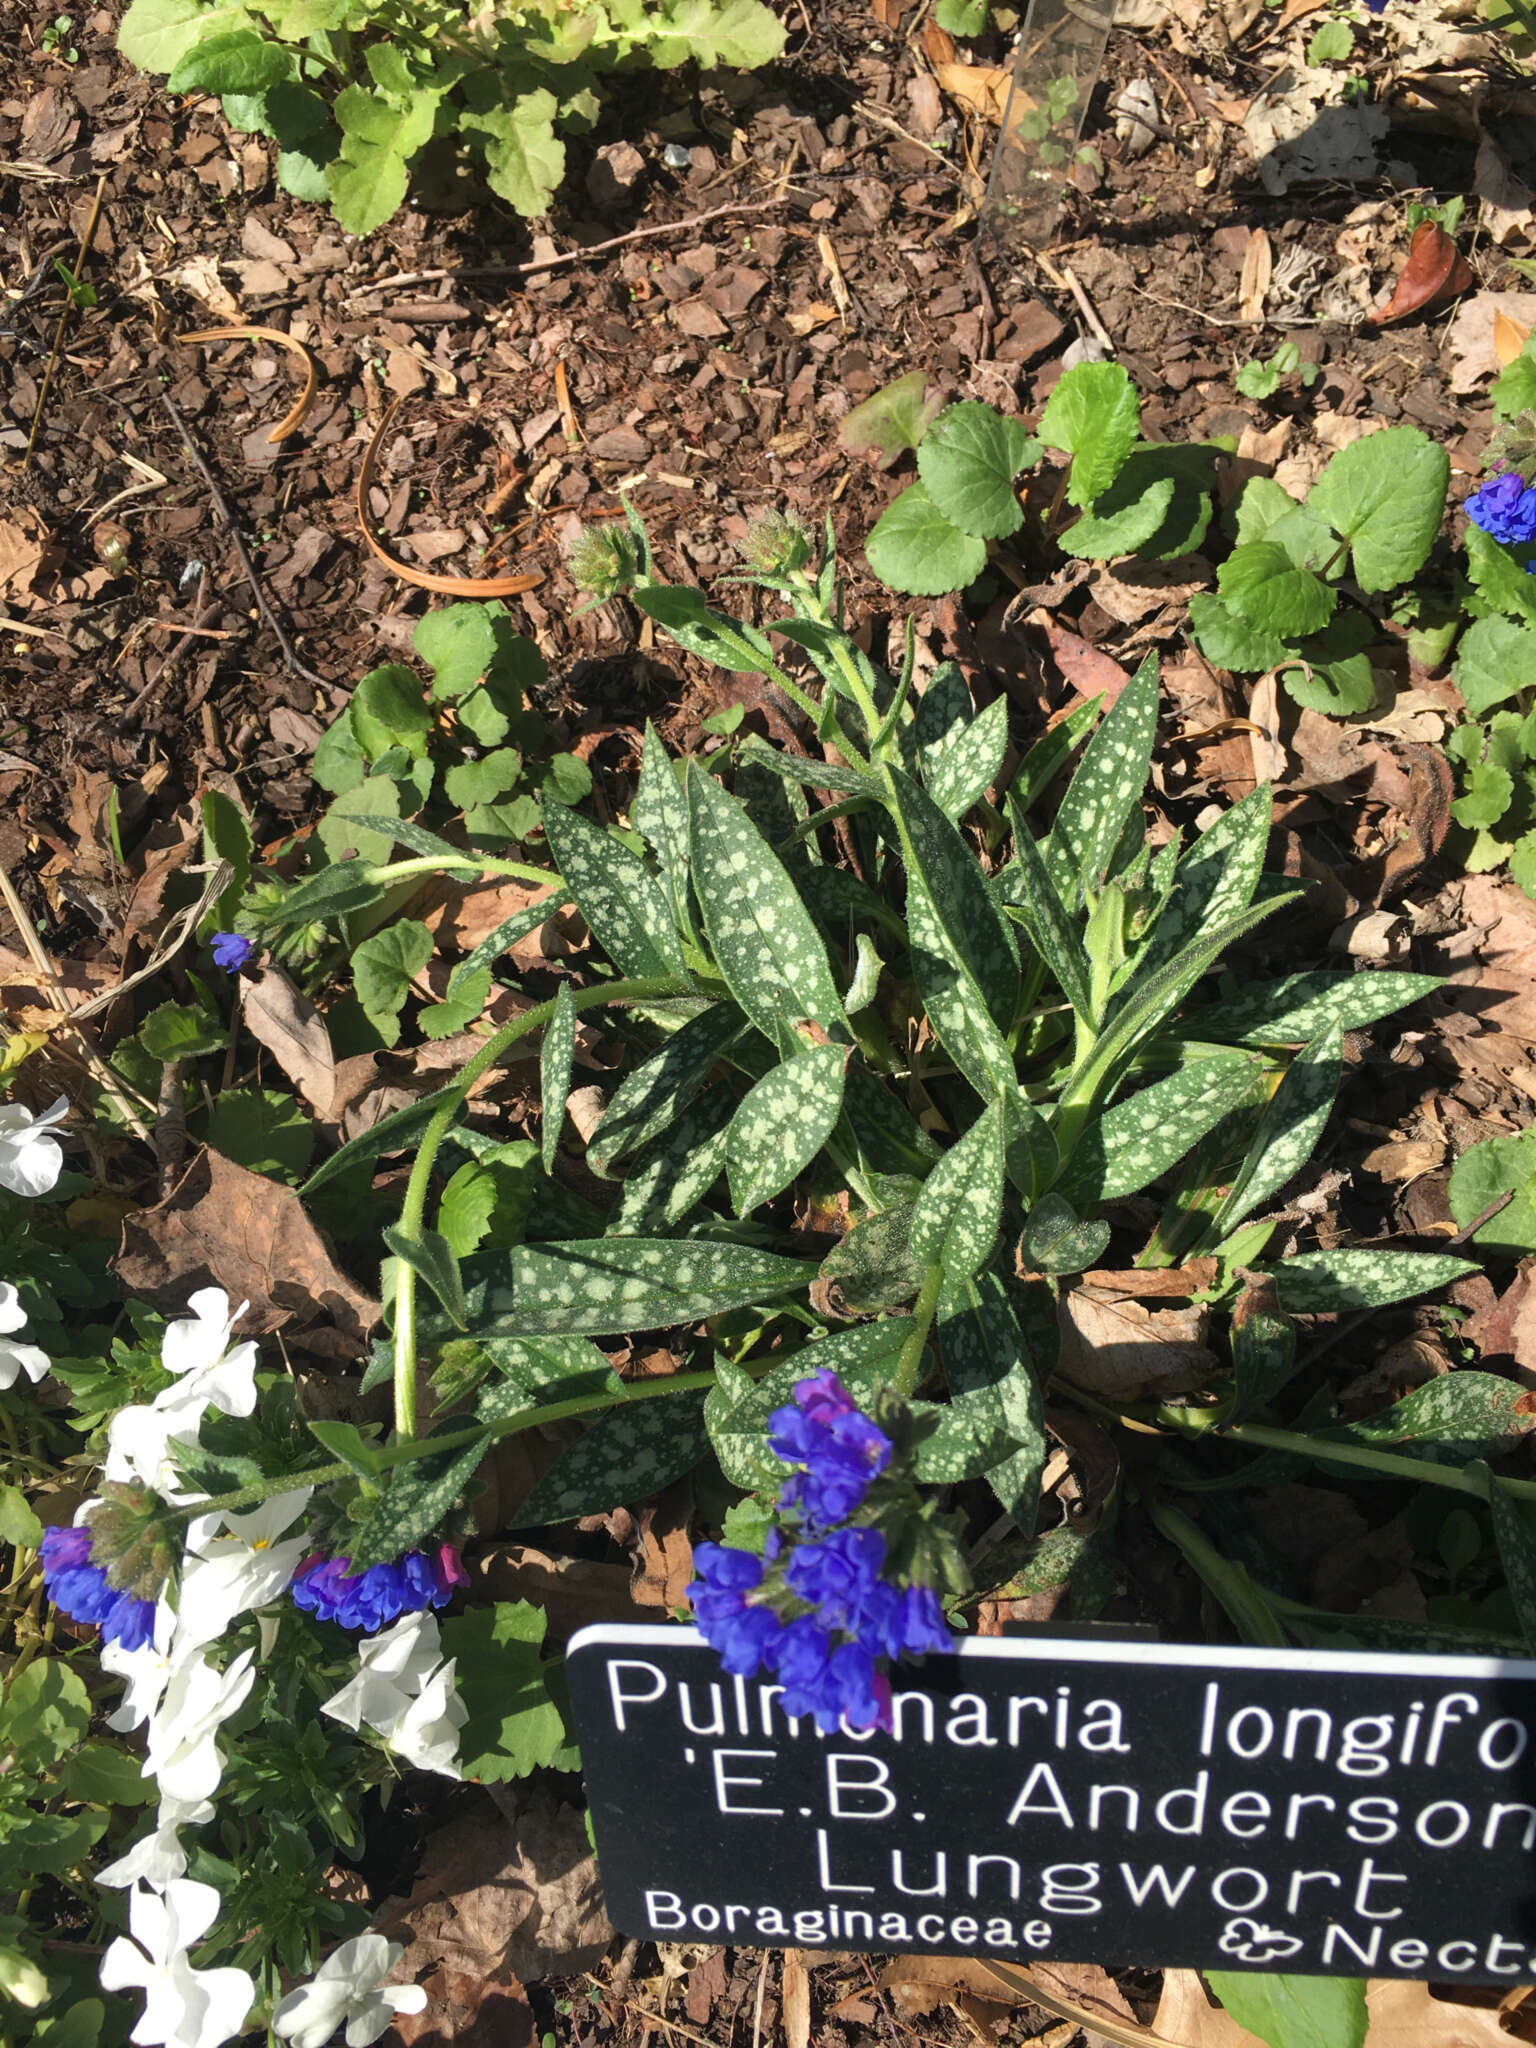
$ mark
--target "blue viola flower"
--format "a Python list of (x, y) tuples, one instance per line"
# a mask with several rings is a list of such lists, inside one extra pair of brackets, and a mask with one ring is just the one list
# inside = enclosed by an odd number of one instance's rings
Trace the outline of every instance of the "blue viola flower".
[(455, 1586), (469, 1583), (452, 1545), (441, 1545), (434, 1557), (412, 1551), (393, 1561), (354, 1572), (349, 1558), (309, 1559), (294, 1576), (289, 1589), (295, 1604), (319, 1618), (373, 1635), (398, 1620), (403, 1613), (446, 1606)]
[(1507, 545), (1520, 545), (1536, 539), (1536, 484), (1528, 484), (1518, 471), (1508, 470), (1493, 477), (1466, 501), (1465, 509), (1470, 520), (1497, 541)]
[(93, 1562), (91, 1532), (87, 1525), (45, 1528), (40, 1547), (46, 1592), (56, 1607), (75, 1621), (100, 1627), (103, 1639), (133, 1651), (142, 1647), (152, 1639), (156, 1604), (110, 1585), (105, 1571)]
[(248, 962), (254, 950), (252, 942), (241, 934), (232, 932), (214, 933), (211, 943), (211, 951), (214, 962), (227, 974), (233, 975)]

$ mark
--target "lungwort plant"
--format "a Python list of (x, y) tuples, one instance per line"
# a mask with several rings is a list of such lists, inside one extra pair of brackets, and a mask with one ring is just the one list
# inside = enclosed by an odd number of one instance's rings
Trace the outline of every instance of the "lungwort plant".
[(133, 0), (121, 23), (118, 46), (130, 63), (168, 76), (171, 91), (217, 94), (233, 127), (273, 138), (281, 145), (278, 180), (294, 197), (330, 204), (344, 229), (362, 236), (383, 225), (403, 204), (412, 172), (431, 169), (444, 180), (457, 157), (478, 164), (491, 191), (525, 217), (543, 213), (565, 172), (565, 133), (590, 131), (599, 113), (598, 86), (615, 71), (697, 64), (753, 68), (773, 60), (783, 47), (784, 31), (763, 0), (579, 0), (577, 5), (518, 4), (474, 9), (460, 0), (190, 0)]

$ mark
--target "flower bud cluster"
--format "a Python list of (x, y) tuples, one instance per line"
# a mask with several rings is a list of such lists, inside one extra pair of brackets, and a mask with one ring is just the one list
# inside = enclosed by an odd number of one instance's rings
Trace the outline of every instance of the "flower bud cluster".
[[(890, 1727), (891, 1700), (887, 1666), (901, 1656), (947, 1651), (951, 1642), (937, 1591), (914, 1570), (894, 1571), (887, 1529), (901, 1521), (913, 1491), (898, 1471), (893, 1436), (862, 1414), (834, 1372), (821, 1370), (795, 1386), (794, 1401), (769, 1416), (769, 1442), (776, 1454), (797, 1468), (779, 1495), (779, 1517), (762, 1558), (737, 1548), (706, 1544), (694, 1551), (699, 1577), (690, 1590), (697, 1625), (730, 1674), (749, 1677), (768, 1670), (783, 1688), (782, 1709), (788, 1716), (812, 1715), (825, 1732), (844, 1720), (850, 1728)], [(929, 1541), (930, 1560), (937, 1562), (942, 1545)]]

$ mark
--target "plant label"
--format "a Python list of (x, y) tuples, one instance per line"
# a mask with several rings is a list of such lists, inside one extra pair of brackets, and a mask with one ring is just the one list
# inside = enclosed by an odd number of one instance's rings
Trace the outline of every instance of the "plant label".
[(1477, 1658), (1230, 1649), (1045, 1638), (982, 1640), (893, 1670), (890, 1730), (819, 1732), (811, 1718), (787, 1719), (771, 1681), (730, 1677), (693, 1629), (617, 1625), (585, 1628), (570, 1643), (568, 1669), (608, 1909), (617, 1927), (644, 1938), (883, 1952), (973, 1952), (1019, 1963), (1040, 1959), (1518, 1984), (1536, 1978), (1536, 1663)]

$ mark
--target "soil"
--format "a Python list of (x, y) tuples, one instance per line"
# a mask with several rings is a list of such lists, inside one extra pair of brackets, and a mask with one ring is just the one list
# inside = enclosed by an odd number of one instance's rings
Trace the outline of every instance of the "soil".
[[(1405, 257), (1404, 198), (1446, 199), (1472, 183), (1477, 138), (1398, 99), (1382, 155), (1394, 177), (1267, 189), (1239, 123), (1299, 32), (1239, 0), (1202, 18), (1148, 6), (1149, 27), (1116, 29), (1085, 137), (1100, 154), (1045, 248), (1015, 248), (977, 225), (995, 129), (933, 77), (957, 50), (897, 0), (813, 0), (796, 8), (785, 60), (754, 76), (627, 81), (580, 144), (552, 219), (532, 228), (493, 202), (451, 214), (410, 207), (363, 244), (275, 186), (271, 144), (231, 132), (213, 101), (175, 98), (116, 59), (112, 7), (50, 34), (59, 0), (11, 0), (12, 52), (0, 81), (1, 434), (8, 502), (1, 511), (0, 855), (58, 960), (130, 959), (96, 791), (110, 778), (130, 859), (205, 788), (235, 793), (268, 843), (316, 815), (309, 756), (362, 674), (403, 654), (428, 599), (368, 551), (352, 506), (365, 450), (393, 399), (368, 512), (399, 557), (443, 575), (537, 572), (538, 586), (509, 603), (552, 671), (541, 705), (622, 811), (644, 720), (680, 749), (738, 696), (770, 735), (784, 737), (786, 708), (738, 679), (652, 645), (648, 624), (618, 602), (580, 612), (563, 553), (581, 522), (615, 517), (623, 490), (648, 520), (664, 577), (709, 583), (762, 509), (834, 518), (855, 627), (881, 647), (908, 610), (869, 578), (859, 545), (910, 469), (880, 469), (837, 443), (838, 422), (883, 383), (917, 368), (941, 391), (1036, 415), (1073, 344), (1096, 332), (1136, 379), (1150, 438), (1227, 438), (1236, 449), (1227, 483), (1289, 461), (1304, 475), (1371, 421), (1416, 421), (1449, 448), (1459, 488), (1476, 473), (1490, 424), (1485, 392), (1454, 390), (1444, 311), (1381, 330), (1366, 323)], [(1448, 1242), (1445, 1178), (1461, 1144), (1527, 1122), (1532, 1085), (1516, 907), (1443, 853), (1450, 780), (1437, 744), (1459, 700), (1391, 642), (1398, 703), (1346, 728), (1278, 707), (1200, 661), (1182, 630), (1190, 575), (1118, 575), (1074, 564), (1050, 581), (1024, 554), (980, 602), (916, 606), (925, 659), (959, 657), (981, 695), (1008, 692), (1021, 744), (1054, 712), (1162, 648), (1170, 710), (1157, 776), (1170, 828), (1277, 775), (1276, 865), (1316, 885), (1287, 938), (1287, 967), (1357, 956), (1474, 975), (1416, 1010), (1411, 1029), (1363, 1040), (1310, 1207), (1295, 1216), (1312, 1241)], [(532, 2005), (498, 2005), (496, 2039), (776, 2041), (804, 1996), (825, 2047), (1007, 2038), (1075, 2043), (1072, 2023), (965, 1988), (902, 2001), (874, 1958), (810, 1956), (813, 1999), (778, 1955), (628, 1946), (594, 1976), (538, 1985)], [(1401, 1558), (1349, 1529), (1305, 1560), (1316, 1598), (1344, 1609), (1401, 1584)], [(268, 440), (297, 393), (293, 359), (267, 343), (184, 344), (177, 335), (230, 321), (284, 328), (317, 362), (321, 388), (298, 435)], [(1192, 1590), (1149, 1530), (1129, 1608), (1198, 1627)], [(1235, 371), (1290, 337), (1319, 375), (1256, 401), (1239, 394)], [(1361, 1413), (1395, 1382), (1383, 1346), (1444, 1341), (1404, 1315), (1355, 1361)], [(98, 302), (71, 315), (44, 394), (62, 302), (56, 263), (73, 265), (101, 181), (101, 206), (84, 272)], [(1144, 76), (1157, 94), (1161, 133), (1138, 157), (1113, 132), (1119, 93)], [(1514, 1360), (1487, 1281), (1468, 1285), (1485, 1363)], [(1480, 289), (1520, 289), (1523, 273), (1486, 239), (1469, 252)], [(1263, 320), (1242, 311), (1259, 232), (1276, 266)], [(1359, 28), (1366, 77), (1393, 70), (1384, 30)], [(1007, 64), (1011, 40), (989, 35), (957, 53), (981, 67)], [(1493, 990), (1476, 961), (1497, 943), (1517, 965)], [(1150, 2019), (1156, 1986), (1120, 1975), (1132, 2015)], [(391, 1841), (389, 1889), (405, 1889), (411, 1858)], [(241, 532), (264, 603), (258, 604), (221, 506)], [(1490, 1009), (1514, 1037), (1488, 1049)]]

